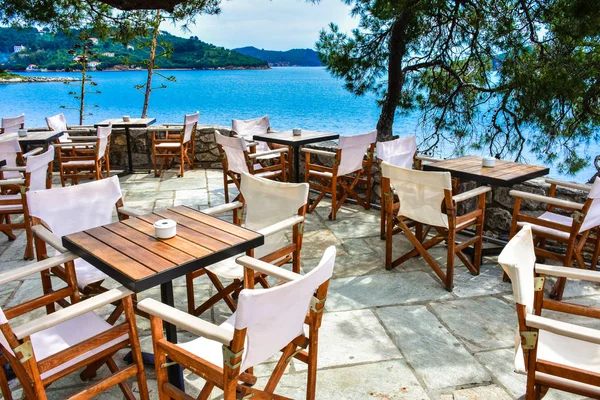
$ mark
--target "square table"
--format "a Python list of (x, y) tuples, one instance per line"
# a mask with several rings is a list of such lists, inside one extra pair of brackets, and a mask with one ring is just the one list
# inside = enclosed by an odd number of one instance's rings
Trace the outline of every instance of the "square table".
[(44, 146), (48, 145), (53, 142), (59, 137), (63, 136), (64, 132), (62, 131), (52, 131), (47, 130), (43, 131), (28, 131), (27, 136), (22, 137), (15, 133), (8, 133), (0, 136), (0, 140), (17, 137), (22, 149), (24, 153), (27, 152), (29, 146), (40, 145)]
[(117, 118), (115, 119), (108, 119), (94, 125), (94, 127), (105, 127), (112, 123), (112, 128), (124, 128), (126, 137), (128, 160), (128, 168), (122, 173), (118, 175), (121, 176), (132, 174), (134, 172), (133, 165), (131, 145), (130, 128), (146, 128), (150, 125), (157, 121), (155, 118), (131, 118), (130, 121), (126, 122), (121, 118)]
[(335, 140), (339, 138), (339, 134), (330, 133), (306, 130), (302, 130), (302, 134), (298, 136), (294, 136), (292, 130), (276, 132), (271, 132), (264, 134), (253, 135), (253, 140), (289, 146), (293, 148), (293, 158), (294, 182), (299, 183), (300, 181), (299, 168), (299, 159), (300, 161), (299, 150), (300, 146), (308, 144), (331, 140)]
[[(62, 237), (62, 245), (132, 291), (137, 293), (161, 285), (161, 302), (174, 307), (174, 298), (172, 280), (254, 248), (265, 244), (263, 235), (185, 206), (178, 206)], [(171, 239), (161, 240), (154, 237), (154, 222), (167, 218), (177, 221), (177, 235)], [(183, 380), (180, 367), (173, 365), (168, 372), (170, 382), (183, 390)], [(176, 327), (165, 322), (166, 338), (173, 343), (177, 343)]]

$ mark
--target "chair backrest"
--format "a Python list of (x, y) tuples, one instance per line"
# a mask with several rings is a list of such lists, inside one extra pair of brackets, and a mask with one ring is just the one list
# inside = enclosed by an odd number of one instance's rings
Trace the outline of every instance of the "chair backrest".
[[(246, 212), (245, 227), (254, 231), (259, 230), (298, 214), (298, 210), (307, 203), (309, 187), (308, 183), (290, 183), (278, 182), (264, 178), (256, 177), (244, 173), (241, 178), (240, 190), (246, 206)], [(254, 256), (259, 258), (285, 246), (285, 231), (265, 237), (265, 244), (255, 250)]]
[(375, 131), (369, 133), (353, 136), (340, 136), (338, 145), (338, 149), (341, 150), (341, 155), (340, 164), (338, 167), (338, 175), (345, 175), (362, 169), (364, 156), (370, 146), (376, 142), (377, 132)]
[(186, 143), (190, 141), (195, 131), (199, 117), (199, 112), (197, 112), (197, 113), (189, 115), (185, 115), (184, 122), (184, 126), (183, 143)]
[(98, 137), (99, 143), (97, 150), (97, 156), (96, 154), (97, 159), (103, 158), (106, 154), (107, 149), (110, 141), (110, 137), (112, 130), (112, 123), (106, 127), (102, 127), (98, 126), (97, 129), (96, 136)]
[[(232, 131), (239, 136), (244, 138), (249, 141), (253, 141), (253, 135), (269, 133), (270, 127), (270, 121), (268, 116), (262, 116), (264, 117), (246, 120), (240, 120), (232, 119)], [(258, 152), (268, 151), (269, 148), (266, 142), (258, 142), (257, 149)]]
[(331, 278), (335, 261), (336, 251), (335, 246), (327, 248), (318, 266), (300, 279), (267, 289), (245, 289), (240, 292), (234, 325), (236, 329), (247, 329), (245, 348), (243, 356), (241, 370), (261, 363), (278, 352), (295, 338), (303, 333), (305, 317), (310, 305), (312, 297), (317, 288)]
[(116, 203), (122, 198), (118, 177), (114, 176), (109, 178), (78, 185), (28, 192), (27, 198), (30, 215), (40, 219), (50, 228), (53, 233), (59, 237), (84, 230), (112, 223), (112, 217)]
[(407, 136), (409, 137), (400, 138), (385, 142), (377, 142), (376, 146), (377, 158), (382, 161), (388, 162), (390, 164), (408, 169), (413, 169), (414, 156), (417, 150), (416, 141), (416, 136)]
[[(17, 160), (21, 157), (20, 155), (22, 152), (17, 136), (7, 138), (0, 141), (0, 160), (6, 160), (6, 167), (17, 167)], [(4, 171), (3, 174), (4, 179), (18, 179), (22, 177), (20, 173), (16, 171)]]
[(398, 195), (400, 205), (398, 215), (407, 217), (415, 221), (430, 225), (444, 227), (448, 228), (448, 220), (447, 215), (442, 212), (442, 204), (446, 195), (446, 191), (452, 191), (451, 178), (450, 172), (429, 172), (407, 169), (399, 167), (383, 162), (381, 165), (382, 177), (389, 178), (391, 186), (395, 189)]
[(22, 115), (16, 117), (8, 118), (2, 118), (1, 123), (2, 133), (16, 133), (20, 129), (24, 128), (24, 119), (25, 117), (23, 113)]
[(221, 134), (217, 131), (215, 131), (215, 139), (217, 144), (221, 145), (227, 159), (227, 169), (240, 174), (249, 172), (248, 166), (246, 160), (245, 152), (248, 150), (245, 139), (242, 137), (227, 137)]
[(591, 204), (587, 212), (584, 220), (580, 228), (579, 232), (585, 232), (585, 231), (596, 227), (600, 225), (600, 178), (597, 177), (588, 195), (588, 200), (591, 200)]
[(29, 191), (45, 190), (47, 187), (49, 169), (54, 159), (54, 147), (50, 145), (46, 152), (27, 157), (26, 164), (26, 172), (29, 176), (29, 183), (28, 187)]
[(64, 143), (70, 142), (69, 136), (67, 132), (68, 126), (65, 117), (63, 113), (58, 114), (50, 117), (46, 117), (46, 122), (49, 129), (53, 131), (64, 131), (63, 135), (58, 138), (59, 142)]

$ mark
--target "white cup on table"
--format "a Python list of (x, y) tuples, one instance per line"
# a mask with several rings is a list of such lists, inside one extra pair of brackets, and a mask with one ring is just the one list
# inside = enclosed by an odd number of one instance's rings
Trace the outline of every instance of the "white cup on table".
[(302, 132), (302, 129), (300, 128), (295, 128), (292, 130), (293, 136), (301, 136)]
[(123, 116), (122, 118), (124, 122), (130, 122), (131, 119), (130, 116)]
[(28, 134), (27, 130), (25, 129), (18, 129), (18, 136), (21, 137), (26, 137)]

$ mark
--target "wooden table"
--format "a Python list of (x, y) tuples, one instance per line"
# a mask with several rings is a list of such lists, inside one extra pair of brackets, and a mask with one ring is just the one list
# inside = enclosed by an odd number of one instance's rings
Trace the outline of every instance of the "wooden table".
[(131, 145), (130, 128), (146, 128), (150, 125), (157, 121), (155, 118), (131, 118), (130, 121), (126, 122), (121, 118), (114, 119), (108, 119), (94, 125), (94, 127), (105, 127), (112, 123), (112, 128), (124, 128), (126, 136), (127, 149), (128, 159), (128, 168), (122, 173), (118, 175), (121, 176), (132, 174), (134, 172), (133, 165)]
[[(129, 289), (137, 293), (159, 285), (161, 289), (161, 299), (163, 303), (174, 306), (174, 298), (172, 280), (264, 244), (264, 237), (260, 234), (184, 206), (179, 206), (66, 236), (62, 238), (62, 245)], [(155, 238), (153, 223), (158, 220), (166, 218), (177, 221), (177, 235), (171, 239), (161, 240)], [(183, 390), (183, 378), (179, 366), (169, 367), (169, 381)], [(177, 344), (176, 327), (166, 322), (165, 327), (167, 340)]]
[(291, 147), (293, 152), (292, 159), (293, 157), (294, 181), (296, 183), (300, 182), (299, 167), (299, 159), (300, 161), (299, 150), (300, 146), (308, 144), (331, 140), (335, 140), (339, 138), (339, 134), (321, 132), (306, 130), (302, 130), (302, 134), (299, 136), (294, 136), (291, 130), (288, 131), (274, 132), (263, 134), (253, 135), (253, 140), (284, 145)]
[(0, 140), (4, 140), (17, 137), (23, 151), (23, 152), (27, 152), (28, 146), (40, 145), (44, 146), (48, 145), (53, 142), (65, 133), (62, 131), (48, 131), (29, 131), (27, 136), (21, 137), (16, 133), (8, 133), (0, 136)]

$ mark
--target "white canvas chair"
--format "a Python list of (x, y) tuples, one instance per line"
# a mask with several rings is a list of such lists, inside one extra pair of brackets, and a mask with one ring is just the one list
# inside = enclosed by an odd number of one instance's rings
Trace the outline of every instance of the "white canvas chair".
[[(151, 299), (145, 299), (138, 304), (139, 309), (149, 314), (153, 339), (159, 396), (181, 399), (190, 398), (167, 382), (165, 369), (160, 368), (167, 357), (207, 380), (198, 399), (207, 399), (215, 386), (223, 390), (223, 400), (256, 397), (256, 398), (287, 399), (273, 394), (287, 365), (299, 348), (309, 349), (307, 400), (315, 399), (316, 386), (317, 350), (318, 331), (313, 330), (307, 339), (304, 332), (304, 326), (307, 315), (317, 318), (317, 314), (322, 314), (329, 284), (335, 261), (335, 246), (326, 250), (318, 266), (307, 274), (302, 276), (246, 256), (236, 260), (251, 275), (258, 273), (265, 274), (287, 283), (268, 289), (245, 289), (240, 292), (237, 311), (224, 323), (217, 326)], [(254, 384), (253, 367), (280, 353), (282, 354), (265, 388), (260, 390), (247, 386)], [(165, 340), (163, 334), (163, 320), (201, 337), (185, 343), (172, 344)]]
[[(584, 245), (589, 244), (594, 249), (590, 268), (595, 270), (600, 252), (600, 237), (598, 233), (600, 229), (600, 179), (597, 178), (592, 186), (547, 179), (545, 181), (551, 185), (548, 196), (539, 195), (515, 190), (509, 192), (515, 199), (511, 229), (511, 237), (515, 235), (518, 229), (525, 224), (530, 224), (535, 238), (535, 249), (538, 256), (555, 260), (562, 263), (566, 267), (570, 267), (577, 263), (578, 268), (588, 268), (583, 256)], [(582, 204), (571, 201), (556, 198), (557, 187), (565, 187), (589, 192), (586, 202)], [(521, 211), (521, 205), (522, 199), (546, 204), (546, 211), (538, 217), (529, 215)], [(552, 292), (552, 297), (560, 300), (564, 291), (565, 279), (560, 279)], [(566, 248), (564, 252), (553, 251), (546, 247), (547, 241), (555, 241), (560, 243)]]
[(63, 113), (59, 113), (59, 114), (45, 118), (47, 125), (48, 129), (54, 131), (61, 131), (65, 134), (58, 138), (58, 143), (69, 143), (74, 140), (85, 140), (87, 139), (82, 139), (78, 136), (71, 136), (71, 134), (75, 134), (80, 135), (85, 134), (92, 135), (96, 130), (93, 126), (83, 125), (68, 125), (65, 117)]
[[(111, 373), (108, 377), (86, 386), (78, 393), (68, 398), (90, 399), (113, 386), (119, 385), (126, 399), (131, 400), (137, 399), (126, 380), (131, 377), (136, 377), (139, 389), (138, 394), (141, 399), (148, 399), (148, 393), (132, 302), (132, 292), (122, 287), (115, 289), (47, 315), (33, 319), (16, 327), (8, 321), (55, 302), (60, 296), (69, 297), (77, 288), (69, 284), (67, 287), (4, 310), (0, 307), (0, 366), (9, 363), (22, 386), (24, 398), (44, 400), (48, 398), (45, 388), (84, 367), (106, 364)], [(73, 260), (76, 256), (70, 252), (0, 274), (0, 286), (47, 270), (66, 262)], [(97, 315), (94, 311), (111, 304), (117, 303), (125, 312), (125, 321), (116, 325), (110, 324)], [(134, 364), (120, 369), (112, 358), (116, 352), (130, 345)], [(3, 368), (0, 368), (0, 388), (5, 400), (13, 399)]]
[[(113, 212), (116, 206), (120, 220), (137, 213), (130, 209), (123, 207), (122, 196), (118, 178), (114, 176), (109, 178), (80, 185), (52, 189), (45, 191), (34, 191), (29, 193), (28, 198), (29, 211), (34, 225), (32, 229), (36, 239), (36, 251), (39, 260), (49, 257), (47, 245), (54, 249), (52, 255), (65, 252), (60, 237), (111, 223)], [(73, 262), (76, 273), (76, 283), (81, 293), (85, 296), (105, 292), (101, 283), (108, 277), (83, 259), (78, 258)], [(65, 271), (66, 266), (52, 268), (53, 274), (65, 281), (69, 279)], [(52, 291), (52, 283), (49, 276), (42, 274), (43, 292), (48, 293)], [(63, 302), (62, 306), (68, 306)], [(48, 312), (54, 311), (49, 308)]]
[[(264, 116), (259, 118), (244, 120), (240, 120), (232, 119), (232, 132), (238, 137), (243, 137), (246, 141), (252, 152), (266, 152), (272, 150), (266, 142), (258, 141), (253, 141), (253, 135), (264, 134), (269, 133), (271, 130), (269, 116)], [(276, 158), (278, 155), (272, 155), (268, 156), (264, 156), (260, 159)]]
[[(382, 194), (391, 198), (393, 187), (396, 192), (399, 200), (398, 212), (394, 215), (391, 202), (387, 202), (386, 253), (386, 268), (391, 269), (416, 256), (422, 256), (444, 284), (446, 290), (453, 291), (454, 260), (457, 255), (472, 274), (479, 275), (480, 269), (486, 193), (492, 190), (488, 187), (481, 187), (453, 196), (452, 189), (451, 176), (449, 172), (429, 172), (400, 168), (382, 161), (381, 167), (382, 175)], [(396, 223), (415, 248), (411, 251), (392, 261), (392, 237)], [(444, 241), (447, 241), (447, 261), (446, 272), (426, 250)], [(457, 215), (457, 203), (476, 197), (479, 202), (475, 210), (460, 216)], [(456, 243), (456, 234), (472, 225), (476, 227), (475, 236), (462, 243)], [(470, 245), (474, 246), (474, 259), (473, 264), (461, 251)], [(438, 234), (427, 240), (423, 230), (424, 225), (433, 227)], [(411, 227), (415, 227), (415, 232), (411, 232)]]
[[(152, 131), (152, 138), (153, 156), (155, 176), (159, 177), (165, 164), (169, 165), (171, 160), (179, 157), (180, 165), (178, 176), (184, 176), (184, 168), (186, 161), (190, 169), (194, 169), (195, 145), (195, 140), (197, 125), (199, 117), (199, 112), (185, 116), (183, 125), (168, 124), (156, 127), (151, 127)], [(161, 139), (156, 135), (160, 132), (165, 132), (165, 138)], [(157, 169), (158, 159), (161, 161), (160, 170)]]
[[(332, 208), (328, 218), (335, 221), (337, 212), (348, 196), (350, 196), (366, 209), (370, 209), (371, 187), (371, 169), (377, 132), (373, 132), (354, 136), (340, 136), (337, 151), (331, 152), (308, 148), (302, 148), (306, 158), (305, 167), (305, 179), (311, 188), (320, 192), (309, 208), (309, 212), (313, 211), (326, 194), (332, 194)], [(311, 162), (311, 154), (330, 158), (333, 162), (333, 167), (326, 167)], [(363, 200), (355, 191), (357, 184), (366, 184), (366, 196)], [(340, 189), (338, 193), (338, 184)]]
[(24, 118), (25, 120), (24, 114), (16, 117), (8, 118), (2, 118), (0, 125), (0, 134), (11, 133), (17, 133), (19, 129), (24, 129)]
[(514, 300), (516, 304), (518, 327), (515, 343), (515, 371), (527, 375), (526, 400), (539, 399), (551, 388), (593, 398), (600, 398), (600, 330), (561, 321), (541, 315), (544, 310), (579, 316), (600, 319), (600, 309), (592, 306), (585, 306), (544, 298), (544, 285), (547, 277), (551, 276), (565, 279), (569, 278), (600, 283), (600, 272), (537, 264), (531, 225), (526, 224), (510, 241), (499, 256), (498, 261), (512, 281)]
[(97, 127), (96, 136), (86, 136), (86, 142), (70, 142), (55, 143), (55, 147), (62, 150), (58, 152), (57, 157), (62, 187), (66, 186), (67, 181), (70, 180), (72, 185), (77, 185), (80, 179), (94, 179), (98, 180), (103, 179), (105, 173), (107, 177), (110, 177), (110, 162), (109, 157), (112, 126), (106, 127)]
[[(261, 152), (250, 153), (246, 140), (242, 137), (229, 137), (222, 135), (217, 131), (215, 131), (215, 138), (219, 151), (223, 167), (224, 181), (224, 188), (225, 202), (229, 204), (229, 184), (234, 183), (239, 191), (241, 174), (250, 174), (265, 178), (286, 180), (286, 172), (284, 159), (284, 155), (289, 149), (283, 148)], [(280, 163), (268, 166), (264, 166), (257, 162), (259, 157), (275, 155), (280, 158)]]
[[(251, 230), (261, 232), (265, 237), (265, 244), (253, 250), (253, 256), (280, 267), (291, 260), (293, 263), (292, 268), (295, 273), (300, 273), (300, 255), (308, 191), (308, 185), (304, 183), (297, 184), (277, 182), (243, 173), (241, 179), (241, 201), (203, 210), (205, 214), (216, 215), (233, 211), (235, 224), (241, 225), (244, 209), (246, 216), (244, 226)], [(244, 269), (235, 262), (236, 256), (190, 274), (186, 276), (189, 314), (200, 315), (220, 300), (224, 300), (231, 310), (235, 312), (235, 304), (231, 294), (241, 289), (244, 278)], [(196, 309), (194, 297), (194, 279), (205, 274), (208, 276), (218, 292)], [(261, 283), (264, 287), (268, 287), (266, 280), (259, 274), (252, 279)], [(286, 230), (293, 229), (292, 243), (288, 243), (285, 237)], [(225, 287), (221, 280), (233, 281)]]
[[(24, 259), (33, 259), (34, 254), (30, 215), (27, 202), (28, 191), (34, 191), (45, 190), (51, 186), (51, 177), (52, 165), (54, 158), (54, 148), (51, 145), (45, 153), (28, 156), (25, 167), (17, 167), (7, 168), (6, 172), (16, 172), (24, 174), (22, 178), (8, 179), (0, 180), (0, 187), (2, 191), (0, 195), (0, 230), (6, 234), (11, 239), (15, 238), (13, 231), (15, 229), (24, 229), (26, 233), (27, 241), (24, 255)], [(23, 215), (23, 221), (14, 223), (10, 220), (12, 215)]]

